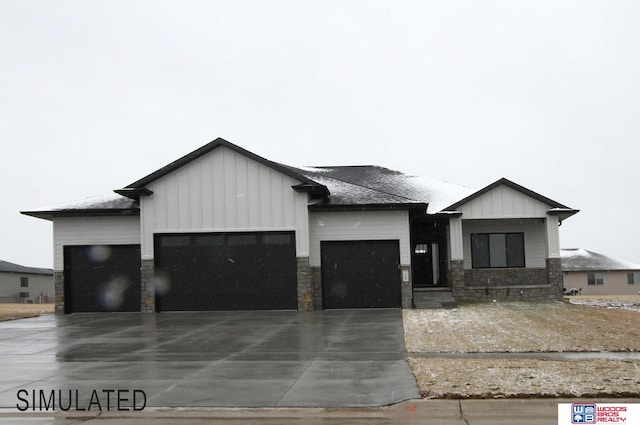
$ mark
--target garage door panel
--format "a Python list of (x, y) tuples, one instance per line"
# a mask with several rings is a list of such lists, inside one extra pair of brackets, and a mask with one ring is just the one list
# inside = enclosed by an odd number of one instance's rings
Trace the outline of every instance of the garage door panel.
[(328, 309), (341, 308), (400, 307), (401, 299), (399, 268), (399, 241), (329, 241), (321, 243), (323, 299), (323, 306)]
[(65, 313), (81, 312), (140, 311), (141, 302), (140, 273), (140, 245), (85, 245), (81, 246), (64, 246)]
[[(166, 274), (170, 283), (168, 292), (158, 297), (158, 310), (191, 310), (195, 311), (257, 309), (297, 309), (297, 294), (295, 244), (292, 232), (253, 232), (243, 233), (181, 235), (156, 235), (156, 268)], [(174, 238), (184, 245), (188, 242), (189, 246), (180, 246), (178, 250), (172, 248)]]

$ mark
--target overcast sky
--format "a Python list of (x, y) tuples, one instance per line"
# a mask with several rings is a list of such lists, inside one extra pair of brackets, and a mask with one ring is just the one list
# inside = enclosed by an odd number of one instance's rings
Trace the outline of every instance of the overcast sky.
[(52, 267), (52, 224), (18, 212), (111, 192), (134, 181), (220, 136), (268, 159), (292, 165), (350, 165), (373, 164), (480, 188), (504, 177), (582, 212), (562, 223), (561, 246), (584, 248), (640, 264), (640, 160), (640, 1), (514, 1), (237, 1), (186, 0), (66, 1), (0, 0), (0, 138), (2, 142), (0, 176), (0, 259), (36, 267)]

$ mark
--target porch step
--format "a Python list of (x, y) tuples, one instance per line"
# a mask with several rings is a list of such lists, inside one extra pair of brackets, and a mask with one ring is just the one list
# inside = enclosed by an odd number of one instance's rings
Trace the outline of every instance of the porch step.
[(429, 289), (415, 288), (413, 295), (413, 302), (414, 308), (419, 309), (455, 308), (457, 307), (457, 303), (450, 290), (439, 290), (428, 288)]

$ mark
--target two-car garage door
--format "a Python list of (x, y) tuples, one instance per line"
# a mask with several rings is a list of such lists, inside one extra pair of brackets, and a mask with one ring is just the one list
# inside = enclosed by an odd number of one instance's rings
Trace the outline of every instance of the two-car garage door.
[(156, 235), (155, 242), (156, 270), (159, 280), (156, 290), (157, 311), (176, 311), (297, 309), (296, 253), (294, 232), (235, 232), (231, 233), (192, 234), (170, 234)]

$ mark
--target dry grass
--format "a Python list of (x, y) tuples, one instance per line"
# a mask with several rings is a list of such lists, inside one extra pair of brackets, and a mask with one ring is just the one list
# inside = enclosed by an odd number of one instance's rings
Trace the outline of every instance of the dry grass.
[(533, 352), (640, 351), (640, 313), (626, 310), (589, 307), (558, 302), (546, 303), (524, 303), (494, 303), (472, 304), (449, 310), (404, 310), (405, 339), (408, 352)]
[(22, 304), (0, 303), (0, 321), (19, 319), (21, 318), (36, 317), (42, 314), (50, 314), (54, 313), (54, 304)]
[[(640, 312), (593, 307), (556, 302), (552, 303), (496, 303), (467, 305), (451, 310), (403, 310), (407, 348), (409, 352), (461, 353), (502, 352), (559, 352), (640, 351)], [(442, 357), (414, 358), (409, 354), (409, 362), (423, 397), (434, 398), (569, 397), (603, 397), (622, 396), (640, 397), (640, 361), (625, 361), (600, 359), (578, 360), (549, 360), (513, 358), (484, 359), (476, 358), (446, 358)]]
[(410, 358), (408, 361), (416, 377), (421, 395), (425, 398), (505, 398), (546, 397), (640, 397), (640, 370), (637, 362), (606, 360), (566, 360), (474, 359), (448, 359), (438, 358), (426, 359)]

